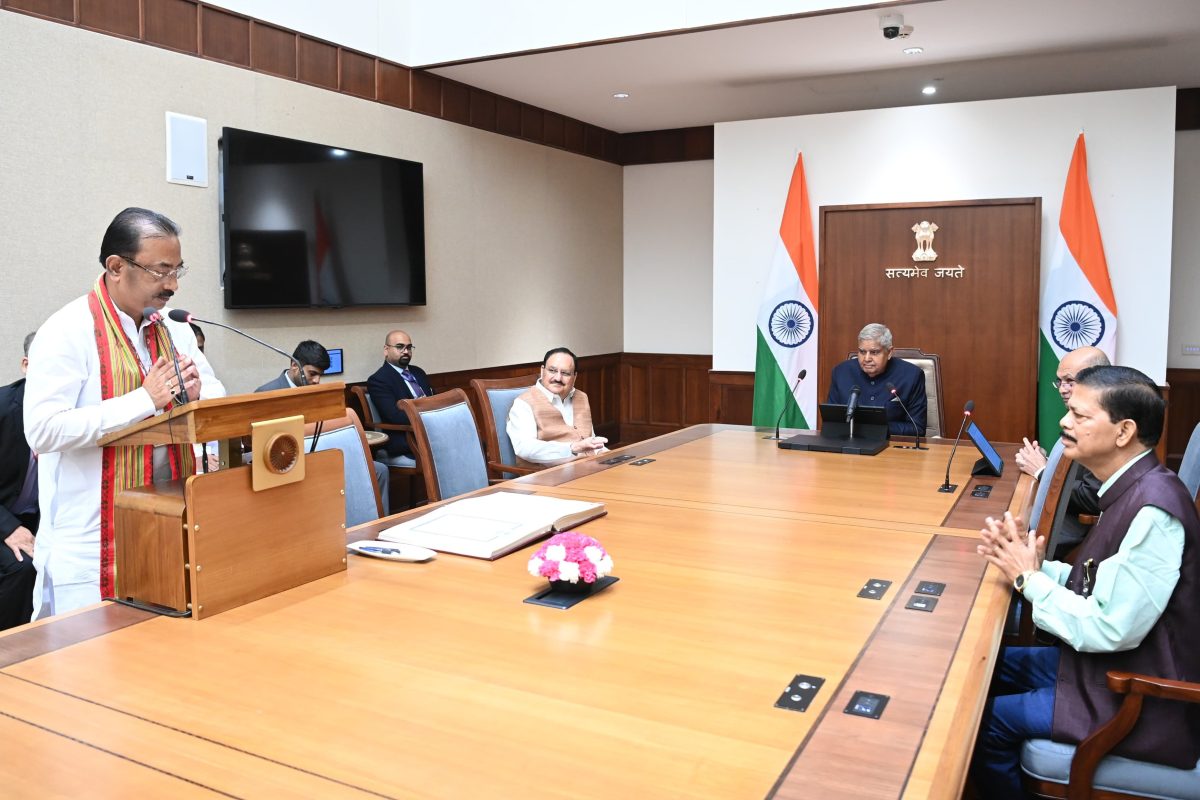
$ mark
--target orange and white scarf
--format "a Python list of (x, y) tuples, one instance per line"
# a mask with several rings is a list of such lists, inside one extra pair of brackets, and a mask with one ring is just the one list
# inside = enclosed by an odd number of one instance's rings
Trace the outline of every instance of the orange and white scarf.
[[(133, 344), (126, 334), (101, 274), (88, 298), (99, 360), (102, 401), (121, 396), (140, 388), (146, 374)], [(153, 446), (137, 446), (105, 446), (102, 450), (101, 499), (100, 507), (101, 535), (101, 598), (116, 597), (114, 517), (116, 496), (124, 489), (153, 483)], [(195, 474), (195, 462), (192, 448), (187, 445), (169, 445), (168, 449), (172, 479)], [(146, 327), (145, 333), (152, 362), (162, 354), (170, 354), (166, 331), (160, 325)]]

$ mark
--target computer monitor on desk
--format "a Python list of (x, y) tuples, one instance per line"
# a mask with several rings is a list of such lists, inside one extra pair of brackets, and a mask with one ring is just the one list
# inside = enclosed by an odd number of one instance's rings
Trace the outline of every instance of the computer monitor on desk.
[(886, 408), (882, 406), (858, 405), (851, 422), (847, 422), (847, 405), (826, 403), (819, 406), (822, 423), (821, 432), (806, 432), (780, 441), (778, 446), (783, 449), (790, 449), (863, 455), (875, 455), (887, 447), (888, 429)]

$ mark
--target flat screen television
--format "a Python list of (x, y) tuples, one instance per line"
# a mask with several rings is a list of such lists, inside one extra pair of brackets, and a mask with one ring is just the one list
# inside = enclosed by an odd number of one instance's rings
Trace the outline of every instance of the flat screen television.
[(222, 275), (226, 308), (327, 307), (421, 305), (426, 304), (423, 174), (421, 163), (227, 127), (222, 130), (220, 195), (222, 230)]

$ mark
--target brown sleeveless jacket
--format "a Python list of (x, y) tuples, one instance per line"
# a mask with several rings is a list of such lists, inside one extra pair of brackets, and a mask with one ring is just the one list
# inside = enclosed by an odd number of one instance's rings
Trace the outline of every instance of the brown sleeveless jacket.
[[(547, 398), (543, 391), (535, 384), (518, 397), (528, 403), (533, 411), (539, 440), (551, 442), (573, 442), (588, 438), (592, 435), (593, 426), (589, 402), (585, 393), (576, 389), (572, 395), (573, 425), (567, 425), (561, 413)], [(519, 459), (524, 466), (542, 466), (523, 461)]]

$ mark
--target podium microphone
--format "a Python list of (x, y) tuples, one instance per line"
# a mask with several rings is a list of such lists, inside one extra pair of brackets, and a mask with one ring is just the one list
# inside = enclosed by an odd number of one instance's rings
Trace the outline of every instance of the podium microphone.
[(305, 386), (308, 382), (302, 367), (294, 357), (275, 347), (251, 335), (232, 326), (211, 320), (201, 318), (181, 309), (172, 309), (168, 314), (169, 318), (177, 322), (191, 323), (196, 322), (223, 328), (253, 341), (288, 359), (290, 363), (296, 365), (298, 376), (298, 383)]
[(143, 309), (143, 318), (147, 320), (152, 324), (157, 324), (166, 334), (169, 349), (177, 381), (178, 392), (172, 395), (172, 400), (175, 405), (184, 405), (190, 401), (184, 383), (178, 360), (179, 356), (168, 326), (163, 323), (163, 318), (160, 312), (153, 307), (148, 306)]
[(905, 449), (928, 450), (928, 447), (923, 447), (921, 443), (922, 429), (915, 422), (893, 383), (888, 382), (885, 386), (893, 396), (895, 402), (898, 402), (916, 432), (916, 442), (914, 446), (902, 445), (894, 445), (898, 449)]
[(846, 417), (846, 423), (852, 422), (857, 406), (861, 389), (858, 385), (854, 385), (851, 389), (847, 404)]
[(962, 422), (948, 461), (944, 483), (938, 487), (938, 491), (944, 493), (952, 493), (957, 489), (957, 485), (949, 482), (950, 469), (952, 461), (966, 424), (970, 421), (974, 407), (974, 400), (968, 400), (964, 406)]
[[(777, 419), (774, 436), (770, 436), (762, 437), (766, 440), (780, 440), (780, 426), (782, 418), (788, 409), (788, 405), (785, 401), (782, 409)], [(800, 383), (806, 376), (807, 370), (801, 369), (797, 376), (796, 380), (792, 386), (790, 392), (793, 396), (796, 389)]]

